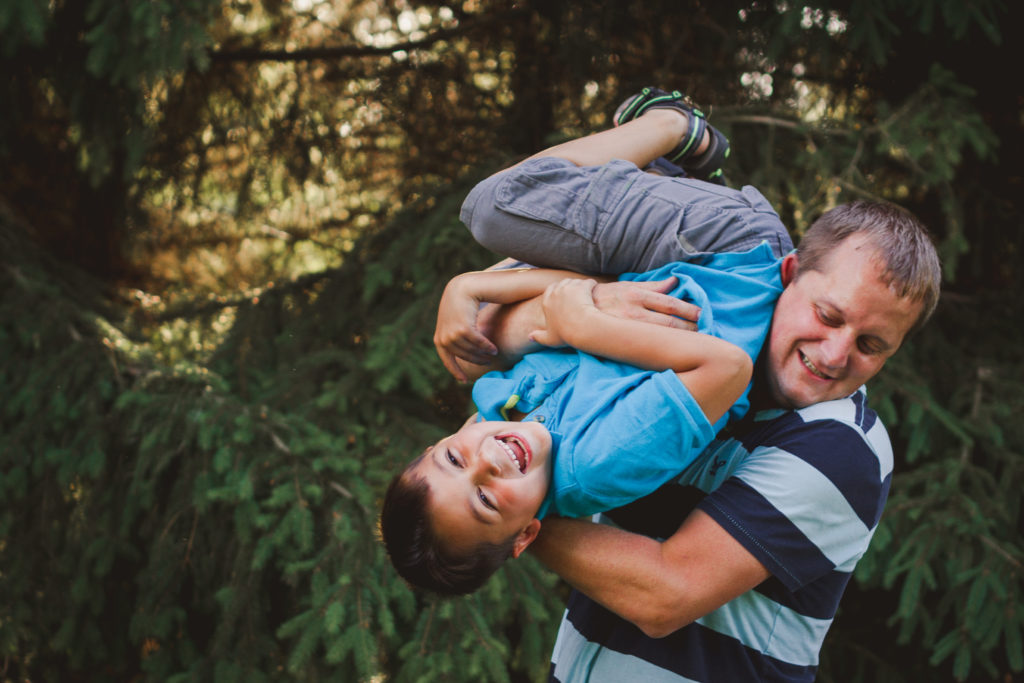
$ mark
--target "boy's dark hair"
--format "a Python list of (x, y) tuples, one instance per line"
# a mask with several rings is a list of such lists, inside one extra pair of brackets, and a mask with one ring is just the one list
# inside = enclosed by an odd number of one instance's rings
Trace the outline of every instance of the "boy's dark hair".
[(425, 479), (409, 471), (421, 460), (421, 455), (392, 480), (385, 495), (380, 518), (380, 528), (385, 546), (394, 567), (405, 580), (415, 587), (446, 596), (456, 596), (474, 592), (511, 556), (516, 534), (500, 544), (482, 543), (465, 553), (455, 554), (446, 551), (441, 540), (433, 530), (429, 514), (430, 488)]

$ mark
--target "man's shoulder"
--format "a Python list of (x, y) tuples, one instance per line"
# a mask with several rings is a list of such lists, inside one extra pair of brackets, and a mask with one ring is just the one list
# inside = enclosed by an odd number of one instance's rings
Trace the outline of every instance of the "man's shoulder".
[(869, 406), (866, 389), (862, 386), (852, 394), (846, 397), (814, 404), (794, 411), (807, 424), (812, 426), (817, 422), (829, 420), (834, 420), (846, 423), (866, 433), (875, 429), (885, 429), (875, 411)]
[(760, 461), (772, 461), (774, 471), (787, 468), (791, 473), (812, 470), (825, 477), (850, 498), (864, 498), (858, 507), (865, 507), (865, 518), (876, 517), (880, 512), (878, 500), (884, 500), (893, 468), (893, 453), (887, 432), (878, 416), (867, 404), (865, 392), (862, 388), (849, 397), (821, 403), (796, 410), (782, 412), (759, 422), (755, 419), (754, 427), (739, 437), (748, 456), (748, 465)]
[(790, 441), (818, 442), (850, 439), (862, 441), (875, 452), (891, 450), (887, 432), (877, 413), (868, 406), (865, 388), (861, 387), (850, 396), (820, 403), (794, 410), (761, 411), (754, 416), (751, 427), (739, 438), (750, 448), (769, 443), (786, 443)]

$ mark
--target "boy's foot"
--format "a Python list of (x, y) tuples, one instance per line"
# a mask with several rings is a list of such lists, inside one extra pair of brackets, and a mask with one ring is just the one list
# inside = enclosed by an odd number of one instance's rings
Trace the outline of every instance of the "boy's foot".
[(658, 157), (642, 169), (647, 172), (662, 176), (673, 177), (688, 177), (688, 174), (679, 166), (670, 162), (664, 157)]
[[(716, 129), (707, 123), (703, 112), (687, 101), (684, 95), (678, 91), (667, 92), (653, 87), (647, 87), (637, 94), (629, 97), (619, 106), (612, 119), (615, 126), (638, 118), (651, 109), (664, 108), (673, 109), (685, 115), (689, 123), (687, 133), (677, 146), (664, 157), (668, 162), (682, 167), (688, 175), (703, 180), (723, 184), (722, 167), (730, 152), (729, 140)], [(706, 130), (708, 134), (708, 146), (701, 154), (697, 153)]]

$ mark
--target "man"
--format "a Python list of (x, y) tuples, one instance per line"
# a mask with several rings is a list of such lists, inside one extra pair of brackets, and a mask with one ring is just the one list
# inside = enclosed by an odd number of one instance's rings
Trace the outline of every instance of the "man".
[[(924, 228), (911, 215), (888, 205), (855, 202), (829, 211), (810, 228), (799, 249), (781, 262), (784, 290), (775, 309), (769, 339), (756, 365), (751, 414), (719, 437), (679, 479), (643, 500), (606, 515), (615, 526), (571, 519), (546, 520), (531, 551), (575, 588), (552, 657), (552, 678), (559, 681), (812, 681), (821, 645), (855, 565), (869, 544), (888, 492), (893, 456), (884, 428), (866, 404), (862, 385), (879, 371), (911, 331), (922, 325), (936, 305), (939, 283), (939, 260)], [(717, 250), (743, 250), (766, 239), (783, 255), (790, 241), (776, 215), (753, 187), (735, 191), (695, 181), (654, 178), (635, 169), (674, 148), (693, 123), (683, 112), (654, 108), (612, 130), (559, 146), (483, 182), (467, 198), (462, 218), (485, 246), (533, 263), (604, 273), (649, 268), (664, 260), (695, 258)], [(480, 319), (481, 333), (512, 354), (529, 350), (529, 332), (544, 325), (534, 301)], [(597, 304), (656, 322), (679, 324), (666, 316), (681, 312), (655, 293), (604, 286)], [(441, 356), (452, 369), (455, 355), (479, 361), (482, 355), (455, 351), (438, 339)]]

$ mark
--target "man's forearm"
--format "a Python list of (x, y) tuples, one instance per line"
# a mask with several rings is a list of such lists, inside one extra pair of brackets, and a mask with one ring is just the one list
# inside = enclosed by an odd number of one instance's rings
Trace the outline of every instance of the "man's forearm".
[(653, 539), (582, 520), (552, 519), (543, 521), (542, 533), (531, 547), (531, 551), (545, 564), (571, 585), (653, 637), (665, 635), (664, 616), (657, 608), (660, 596), (667, 600), (670, 592), (657, 577), (662, 573), (654, 569), (661, 566), (660, 543)]
[(768, 571), (734, 539), (706, 514), (699, 511), (691, 514), (676, 533), (664, 542), (591, 522), (558, 518), (544, 520), (541, 533), (530, 549), (540, 560), (578, 590), (635, 625), (651, 637), (662, 637), (682, 627), (754, 587), (768, 577)]
[(466, 293), (477, 301), (504, 304), (516, 303), (541, 295), (549, 285), (568, 278), (581, 280), (584, 276), (571, 271), (556, 269), (524, 267), (520, 268), (491, 269), (464, 273), (453, 278), (449, 285)]
[(490, 371), (508, 369), (521, 359), (525, 354), (543, 348), (540, 344), (531, 341), (529, 337), (531, 332), (543, 326), (544, 316), (540, 296), (532, 299), (510, 304), (486, 304), (479, 308), (476, 321), (477, 329), (497, 347), (498, 351), (497, 355), (490, 357), (486, 364), (477, 364), (460, 357), (452, 357), (452, 362), (457, 364), (462, 376), (453, 372), (460, 380), (472, 382)]
[[(501, 305), (488, 303), (479, 309), (475, 327), (498, 348), (500, 353), (485, 365), (475, 365), (459, 358), (458, 362), (466, 377), (460, 379), (475, 379), (489, 370), (506, 368), (518, 361), (524, 354), (541, 348), (540, 344), (530, 341), (530, 334), (536, 330), (543, 329), (546, 321), (540, 296), (518, 303)], [(594, 302), (600, 310), (619, 317), (635, 319), (682, 329), (695, 330), (700, 308), (664, 293), (674, 285), (675, 278), (657, 282), (614, 282), (598, 285), (594, 290)], [(606, 278), (589, 276), (600, 281)]]

